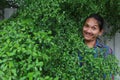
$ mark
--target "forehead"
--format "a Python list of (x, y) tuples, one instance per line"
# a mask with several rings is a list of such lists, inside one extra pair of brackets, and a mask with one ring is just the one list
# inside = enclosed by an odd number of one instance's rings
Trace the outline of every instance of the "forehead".
[(98, 21), (96, 19), (92, 18), (88, 18), (85, 22), (85, 24), (87, 24), (91, 26), (99, 26)]

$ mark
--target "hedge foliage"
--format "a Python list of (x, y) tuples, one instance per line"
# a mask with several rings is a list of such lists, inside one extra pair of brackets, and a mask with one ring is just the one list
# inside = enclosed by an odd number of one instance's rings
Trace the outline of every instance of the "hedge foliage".
[[(119, 73), (118, 61), (115, 56), (110, 55), (106, 58), (101, 57), (95, 58), (94, 57), (95, 52), (87, 47), (83, 42), (81, 31), (82, 25), (83, 20), (84, 21), (85, 17), (91, 13), (99, 13), (105, 17), (106, 13), (106, 5), (109, 0), (101, 1), (99, 1), (93, 0), (93, 2), (89, 1), (79, 0), (71, 1), (73, 0), (16, 0), (16, 4), (18, 4), (19, 8), (18, 7), (18, 12), (9, 19), (5, 20), (0, 23), (0, 79), (3, 80), (89, 80), (103, 80), (103, 74), (106, 74), (106, 80), (110, 80), (110, 74), (111, 74), (115, 75)], [(78, 57), (78, 51), (81, 51), (81, 56), (84, 56), (84, 59), (80, 61)], [(79, 64), (79, 63), (84, 62), (85, 66), (84, 64), (81, 68)]]

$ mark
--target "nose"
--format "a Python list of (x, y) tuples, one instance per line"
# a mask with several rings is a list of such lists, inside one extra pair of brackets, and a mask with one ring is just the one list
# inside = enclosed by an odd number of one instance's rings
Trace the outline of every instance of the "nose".
[(88, 27), (87, 32), (90, 33), (91, 31), (90, 27), (89, 29)]

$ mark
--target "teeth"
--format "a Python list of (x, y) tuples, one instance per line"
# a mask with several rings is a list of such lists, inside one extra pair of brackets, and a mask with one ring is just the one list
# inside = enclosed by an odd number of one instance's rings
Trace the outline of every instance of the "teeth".
[(89, 33), (85, 33), (86, 35), (91, 36), (91, 34)]
[(85, 33), (88, 35), (89, 35), (89, 33)]

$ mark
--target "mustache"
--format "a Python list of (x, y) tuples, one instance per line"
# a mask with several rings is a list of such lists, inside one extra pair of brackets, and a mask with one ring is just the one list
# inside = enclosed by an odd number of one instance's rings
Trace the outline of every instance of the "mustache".
[(89, 32), (83, 31), (84, 34), (94, 35), (93, 34)]

